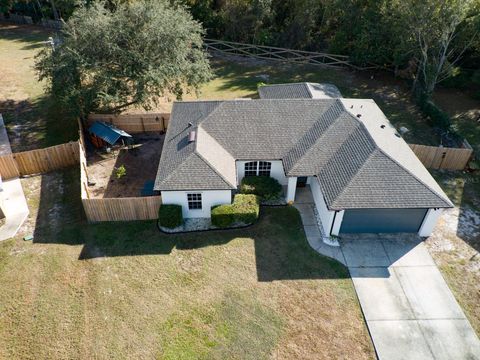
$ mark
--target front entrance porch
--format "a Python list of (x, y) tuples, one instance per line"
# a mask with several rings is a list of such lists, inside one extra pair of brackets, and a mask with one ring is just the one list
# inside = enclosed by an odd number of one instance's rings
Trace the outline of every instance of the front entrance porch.
[(299, 198), (296, 198), (296, 195), (297, 189), (301, 189), (307, 187), (307, 184), (311, 183), (310, 182), (310, 177), (289, 177), (288, 179), (288, 183), (286, 195), (286, 199), (287, 203), (290, 202), (297, 202)]
[(307, 240), (310, 246), (315, 250), (321, 254), (335, 259), (345, 265), (345, 260), (339, 247), (329, 245), (332, 240), (323, 232), (323, 227), (317, 215), (316, 208), (311, 190), (310, 185), (306, 185), (305, 187), (297, 189), (294, 207), (299, 211), (304, 229)]

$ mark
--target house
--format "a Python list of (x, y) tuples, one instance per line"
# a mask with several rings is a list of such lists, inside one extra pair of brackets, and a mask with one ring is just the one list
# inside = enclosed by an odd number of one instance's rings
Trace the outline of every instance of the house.
[(260, 87), (258, 100), (205, 101), (178, 102), (174, 104), (155, 183), (155, 190), (161, 191), (163, 204), (182, 204), (184, 218), (209, 217), (212, 206), (231, 203), (233, 195), (244, 176), (264, 175), (274, 177), (287, 188), (286, 201), (295, 202), (296, 187), (309, 185), (326, 234), (410, 232), (429, 237), (442, 210), (453, 206), (449, 199), (372, 99), (341, 99), (340, 91), (331, 85), (301, 83)]

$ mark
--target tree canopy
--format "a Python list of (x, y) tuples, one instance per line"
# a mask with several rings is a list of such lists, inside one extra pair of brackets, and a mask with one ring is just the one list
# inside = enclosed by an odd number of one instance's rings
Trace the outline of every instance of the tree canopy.
[(180, 99), (185, 91), (194, 91), (212, 76), (206, 53), (202, 48), (203, 29), (182, 6), (173, 6), (166, 0), (143, 0), (130, 3), (117, 4), (114, 9), (106, 7), (102, 1), (78, 8), (66, 23), (53, 49), (47, 48), (41, 51), (36, 60), (36, 68), (40, 79), (47, 79), (50, 91), (55, 98), (82, 116), (94, 111), (119, 111), (133, 105), (149, 109), (155, 105), (161, 95), (172, 94)]

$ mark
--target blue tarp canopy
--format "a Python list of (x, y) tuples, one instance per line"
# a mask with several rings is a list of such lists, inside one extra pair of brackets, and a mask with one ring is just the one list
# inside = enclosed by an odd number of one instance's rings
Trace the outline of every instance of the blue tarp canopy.
[(102, 139), (109, 144), (113, 145), (122, 137), (131, 138), (132, 136), (124, 131), (119, 129), (112, 125), (101, 121), (96, 121), (89, 129), (88, 131), (93, 134)]

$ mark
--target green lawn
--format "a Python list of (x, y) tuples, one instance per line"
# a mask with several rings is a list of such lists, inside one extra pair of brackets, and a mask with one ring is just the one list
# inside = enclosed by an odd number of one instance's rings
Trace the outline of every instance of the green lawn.
[(56, 106), (44, 92), (44, 84), (38, 82), (33, 68), (35, 54), (45, 46), (42, 42), (47, 40), (52, 33), (42, 28), (30, 26), (19, 26), (0, 23), (0, 111), (3, 115), (9, 135), (13, 151), (23, 151), (62, 143), (78, 138), (76, 124), (66, 110)]
[[(0, 295), (0, 358), (100, 358), (224, 359), (303, 358), (347, 358), (353, 353), (357, 359), (374, 358), (374, 353), (347, 269), (335, 261), (322, 257), (308, 246), (297, 210), (290, 207), (262, 209), (260, 222), (249, 229), (172, 236), (161, 234), (153, 222), (141, 222), (88, 225), (83, 219), (79, 197), (78, 171), (75, 169), (22, 180), (32, 213), (28, 223), (17, 238), (0, 243), (0, 282), (3, 286)], [(34, 242), (25, 242), (20, 237), (30, 231), (34, 232)]]

